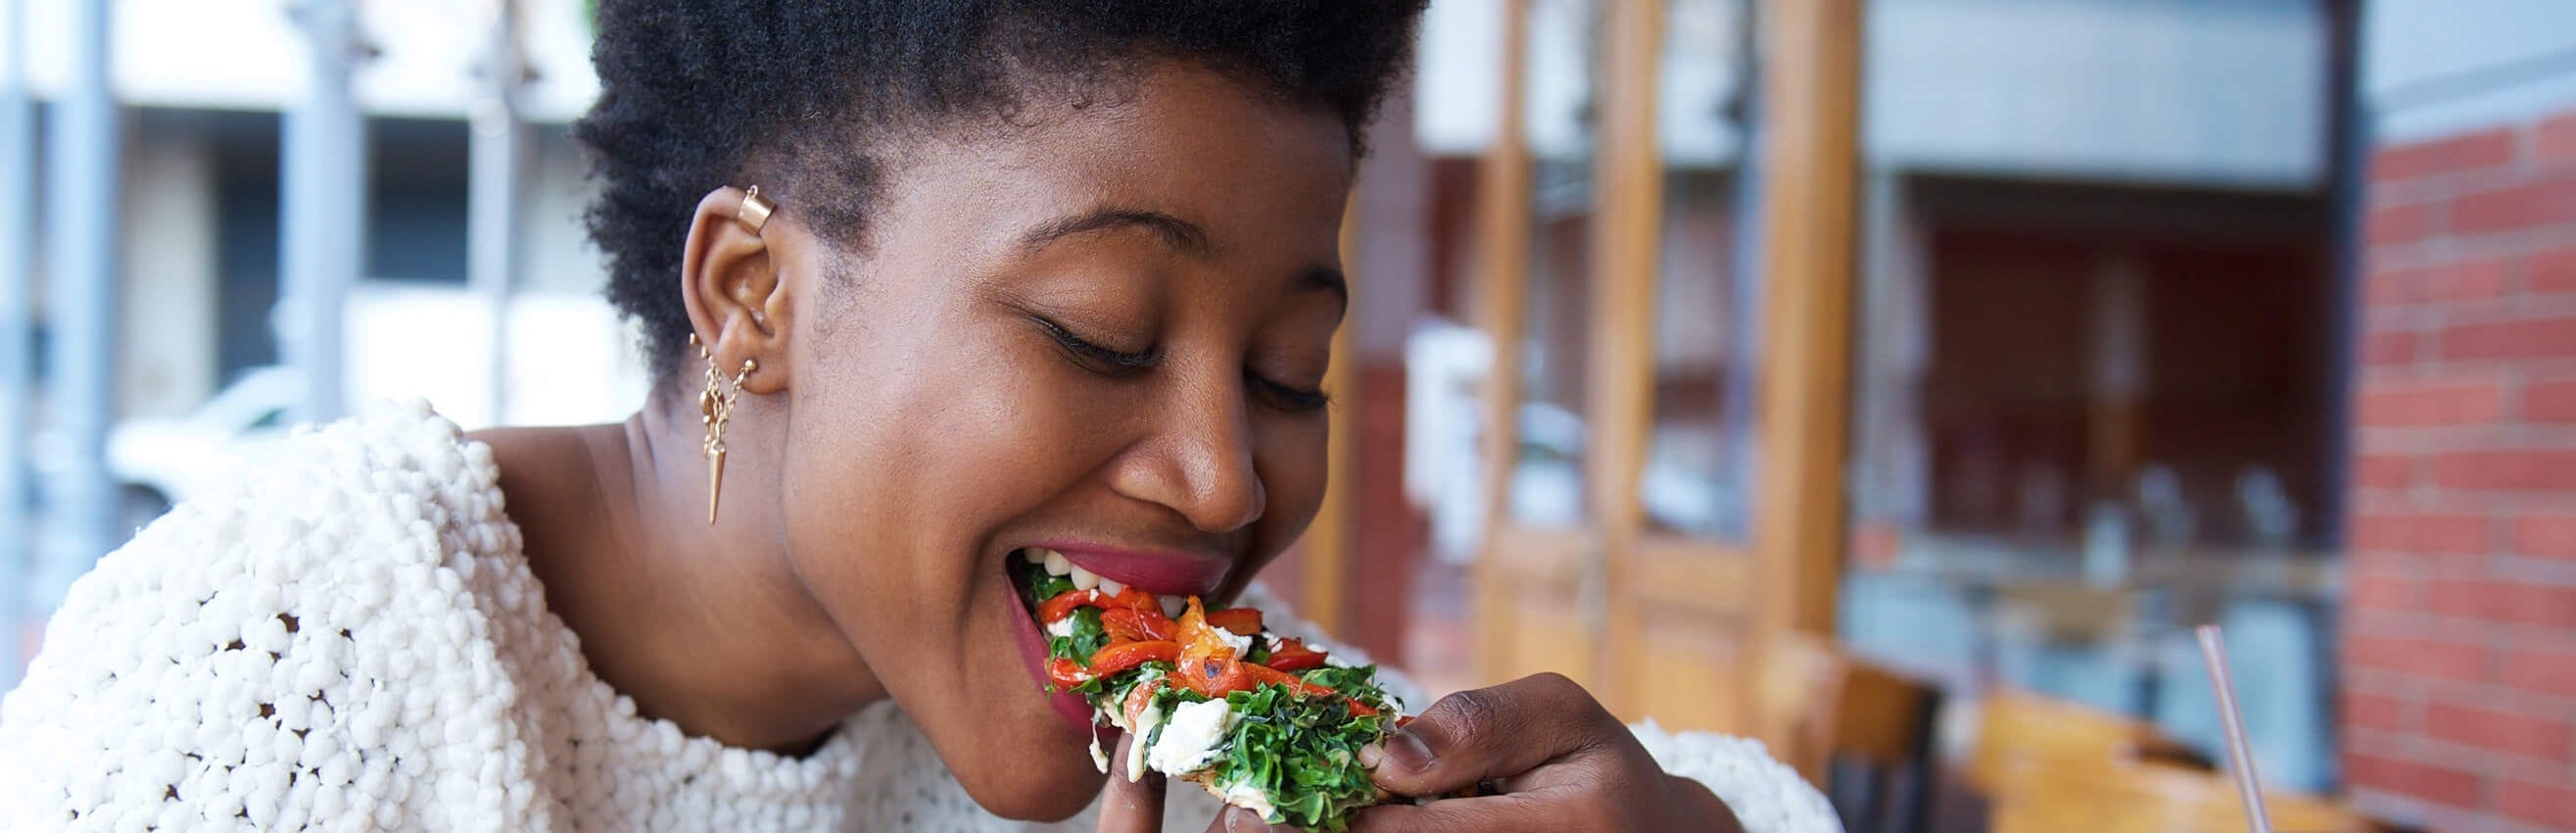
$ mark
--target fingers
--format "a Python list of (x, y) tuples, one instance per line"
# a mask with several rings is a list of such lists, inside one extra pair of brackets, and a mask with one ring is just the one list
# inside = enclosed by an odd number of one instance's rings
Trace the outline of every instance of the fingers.
[(1362, 750), (1361, 761), (1374, 769), (1373, 782), (1401, 795), (1440, 795), (1473, 786), (1481, 781), (1507, 779), (1530, 771), (1552, 760), (1593, 747), (1605, 737), (1607, 727), (1626, 733), (1581, 687), (1561, 675), (1540, 674), (1489, 688), (1460, 692), (1440, 700), (1384, 741), (1381, 748)]
[(1167, 783), (1161, 774), (1147, 771), (1141, 779), (1131, 782), (1125, 770), (1129, 745), (1135, 741), (1132, 734), (1120, 733), (1112, 759), (1112, 769), (1102, 795), (1098, 832), (1103, 833), (1161, 833)]

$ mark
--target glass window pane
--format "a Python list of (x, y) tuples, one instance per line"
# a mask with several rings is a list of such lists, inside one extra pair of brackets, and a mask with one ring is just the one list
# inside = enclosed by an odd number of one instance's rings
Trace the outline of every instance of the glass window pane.
[(1522, 345), (1523, 399), (1517, 415), (1520, 443), (1507, 497), (1507, 513), (1518, 524), (1547, 527), (1574, 526), (1584, 520), (1585, 377), (1590, 349), (1590, 243), (1595, 203), (1593, 171), (1600, 7), (1594, 0), (1535, 0), (1530, 5), (1526, 135), (1533, 158), (1527, 329)]
[(1659, 81), (1659, 148), (1665, 171), (1655, 338), (1654, 420), (1640, 492), (1650, 527), (1691, 536), (1741, 542), (1748, 540), (1755, 454), (1753, 395), (1759, 332), (1754, 325), (1755, 270), (1743, 260), (1750, 250), (1739, 243), (1745, 180), (1738, 175), (1742, 141), (1741, 62), (1747, 52), (1744, 0), (1671, 0)]

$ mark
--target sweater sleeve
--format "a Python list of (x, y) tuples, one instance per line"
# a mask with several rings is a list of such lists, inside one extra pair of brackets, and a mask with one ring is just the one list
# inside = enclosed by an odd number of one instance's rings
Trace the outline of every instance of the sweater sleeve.
[[(1840, 819), (1823, 795), (1791, 768), (1773, 758), (1761, 741), (1705, 732), (1669, 732), (1650, 720), (1629, 726), (1653, 758), (1669, 773), (1697, 781), (1706, 786), (1732, 809), (1747, 833), (1842, 833)], [(1325, 638), (1315, 626), (1288, 613), (1286, 605), (1257, 583), (1246, 591), (1243, 603), (1271, 612), (1271, 626), (1280, 633), (1323, 646), (1354, 662), (1367, 662), (1365, 655)], [(1382, 667), (1380, 681), (1403, 702), (1406, 712), (1418, 713), (1432, 704), (1419, 686), (1400, 671)]]
[[(372, 429), (350, 422), (307, 433), (225, 489), (173, 509), (72, 584), (23, 683), (0, 704), (0, 830), (454, 829), (451, 819), (490, 817), (524, 792), (492, 787), (519, 774), (473, 755), (515, 743), (497, 713), (509, 704), (470, 683), (501, 679), (471, 608), (466, 572), (441, 561), (462, 546), (432, 485), (466, 462), (452, 451), (436, 457), (438, 425), (386, 417)], [(367, 442), (403, 425), (418, 441), (391, 445)]]
[(240, 519), (209, 507), (183, 506), (101, 561), (74, 585), (47, 626), (43, 650), (0, 708), (0, 829), (17, 830), (201, 829), (251, 822), (265, 828), (276, 822), (274, 798), (255, 809), (245, 795), (284, 792), (302, 748), (256, 743), (247, 726), (277, 709), (260, 695), (281, 683), (278, 652), (288, 651), (287, 622), (273, 615), (254, 622), (246, 612), (257, 605), (255, 588), (217, 576), (244, 570), (227, 547), (202, 545), (205, 534), (239, 526)]

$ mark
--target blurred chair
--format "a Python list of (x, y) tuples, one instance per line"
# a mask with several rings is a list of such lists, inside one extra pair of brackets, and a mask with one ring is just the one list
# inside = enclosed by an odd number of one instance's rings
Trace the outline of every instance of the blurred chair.
[(1829, 638), (1793, 633), (1766, 654), (1772, 667), (1763, 705), (1785, 730), (1780, 755), (1811, 780), (1824, 786), (1851, 833), (1918, 833), (1929, 828), (1929, 799), (1936, 774), (1932, 741), (1942, 699), (1940, 689), (1849, 654)]

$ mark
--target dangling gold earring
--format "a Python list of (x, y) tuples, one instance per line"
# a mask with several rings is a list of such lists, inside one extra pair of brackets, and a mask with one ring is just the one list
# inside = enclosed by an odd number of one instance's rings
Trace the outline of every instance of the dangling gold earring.
[(723, 436), (731, 417), (743, 383), (757, 368), (756, 361), (746, 358), (740, 371), (729, 379), (720, 372), (709, 349), (693, 332), (689, 337), (690, 344), (697, 347), (706, 367), (704, 372), (705, 386), (699, 401), (706, 435), (701, 448), (710, 465), (710, 490), (708, 508), (708, 523), (713, 524), (716, 520), (726, 457), (726, 449)]

